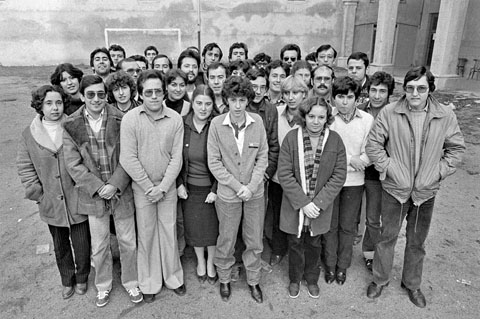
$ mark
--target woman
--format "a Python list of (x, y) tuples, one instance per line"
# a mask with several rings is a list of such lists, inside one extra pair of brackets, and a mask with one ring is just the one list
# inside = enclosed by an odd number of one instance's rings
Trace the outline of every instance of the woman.
[(170, 59), (164, 54), (160, 54), (156, 56), (155, 56), (152, 61), (152, 65), (153, 69), (159, 70), (165, 74), (167, 74), (173, 67), (173, 65)]
[(178, 69), (174, 69), (167, 72), (166, 76), (167, 94), (165, 95), (164, 106), (168, 107), (174, 110), (182, 116), (186, 115), (190, 109), (190, 103), (185, 100), (186, 96), (186, 91), (187, 75), (182, 71)]
[(74, 187), (74, 183), (67, 171), (64, 163), (63, 140), (63, 131), (62, 124), (66, 117), (63, 111), (65, 106), (66, 96), (59, 86), (45, 85), (33, 92), (31, 106), (39, 113), (24, 131), (19, 146), (16, 163), (21, 181), (25, 188), (26, 198), (38, 202), (41, 219), (47, 223), (52, 236), (57, 264), (60, 274), (63, 287), (62, 295), (64, 299), (70, 298), (75, 292), (81, 295), (86, 294), (88, 277), (90, 270), (90, 236), (87, 216), (77, 214), (78, 201)]
[[(183, 211), (186, 243), (194, 248), (197, 259), (197, 277), (200, 282), (204, 282), (208, 277), (208, 282), (213, 285), (218, 279), (213, 261), (218, 233), (218, 221), (214, 204), (216, 197), (216, 189), (217, 183), (208, 168), (207, 157), (207, 139), (210, 122), (215, 107), (214, 100), (214, 92), (207, 85), (199, 85), (194, 91), (192, 97), (192, 107), (188, 114), (183, 117), (184, 123), (183, 165), (177, 181), (179, 198), (184, 199)], [(205, 261), (205, 247), (207, 247), (207, 261)]]
[(134, 98), (137, 94), (136, 85), (134, 79), (127, 73), (121, 70), (116, 72), (109, 75), (106, 81), (106, 86), (108, 93), (108, 99), (110, 103), (124, 114), (134, 108), (139, 104)]
[(69, 115), (73, 113), (79, 108), (83, 105), (83, 101), (81, 100), (81, 96), (79, 91), (80, 87), (80, 83), (83, 76), (83, 72), (69, 63), (64, 63), (57, 66), (54, 72), (51, 76), (51, 84), (54, 85), (61, 86), (63, 90), (69, 97), (69, 101), (68, 105), (65, 105), (64, 114)]
[(300, 281), (304, 278), (307, 283), (308, 295), (313, 298), (319, 298), (318, 280), (320, 273), (318, 265), (321, 249), (321, 235), (327, 232), (330, 228), (334, 200), (341, 189), (346, 177), (346, 157), (345, 148), (341, 138), (336, 132), (330, 131), (328, 127), (333, 121), (332, 110), (323, 98), (313, 97), (304, 101), (300, 106), (299, 111), (300, 127), (289, 132), (284, 139), (279, 156), (278, 177), (283, 190), (280, 221), (280, 229), (288, 234), (289, 258), (289, 297), (294, 298), (299, 296)]

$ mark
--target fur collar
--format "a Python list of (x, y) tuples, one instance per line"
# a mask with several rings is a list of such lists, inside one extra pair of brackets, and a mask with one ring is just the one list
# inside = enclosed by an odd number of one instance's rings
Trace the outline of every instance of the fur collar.
[(42, 123), (41, 117), (38, 113), (37, 115), (33, 120), (30, 125), (30, 131), (32, 136), (37, 143), (43, 147), (55, 153), (62, 147), (61, 145), (58, 149), (54, 144), (63, 145), (62, 141), (63, 131), (62, 125), (65, 121), (67, 117), (64, 114), (60, 120), (60, 125), (56, 137), (57, 143), (55, 143), (51, 139), (48, 133)]

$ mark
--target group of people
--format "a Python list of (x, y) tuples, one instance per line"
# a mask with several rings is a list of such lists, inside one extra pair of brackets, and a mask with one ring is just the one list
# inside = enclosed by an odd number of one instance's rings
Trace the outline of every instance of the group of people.
[[(153, 302), (163, 285), (180, 296), (186, 294), (181, 257), (186, 245), (193, 247), (197, 259), (196, 276), (201, 283), (219, 284), (221, 300), (229, 301), (235, 266), (242, 263), (252, 298), (258, 303), (264, 302), (260, 285), (262, 268), (276, 266), (288, 255), (289, 297), (298, 298), (303, 280), (310, 298), (320, 298), (318, 283), (321, 268), (325, 269), (324, 282), (344, 285), (352, 259), (353, 246), (359, 232), (362, 198), (366, 201), (366, 228), (362, 246), (366, 266), (374, 276), (367, 290), (368, 298), (377, 298), (388, 284), (393, 263), (395, 245), (404, 219), (407, 227), (402, 284), (415, 306), (425, 307), (426, 301), (420, 289), (425, 243), (440, 182), (455, 171), (465, 147), (455, 114), (431, 95), (435, 89), (434, 76), (424, 67), (414, 67), (406, 73), (403, 85), (405, 95), (397, 102), (389, 103), (395, 84), (391, 74), (380, 71), (368, 76), (369, 59), (365, 53), (355, 52), (347, 59), (347, 76), (335, 77), (337, 52), (330, 44), (322, 45), (302, 61), (299, 45), (289, 44), (283, 47), (277, 60), (261, 52), (248, 61), (248, 47), (243, 43), (235, 43), (229, 48), (228, 64), (221, 63), (223, 52), (216, 43), (208, 43), (201, 52), (192, 46), (181, 53), (174, 69), (171, 59), (150, 45), (142, 55), (127, 56), (120, 45), (93, 50), (89, 59), (94, 74), (88, 75), (69, 63), (59, 64), (51, 76), (51, 85), (44, 85), (33, 92), (31, 105), (38, 114), (23, 132), (17, 158), (18, 171), (28, 199), (38, 202), (40, 215), (50, 229), (63, 288), (63, 298), (86, 293), (91, 261), (95, 269), (96, 305), (103, 308), (108, 302), (112, 287), (111, 220), (119, 245), (122, 283), (132, 302)], [(273, 251), (268, 262), (262, 260), (264, 235)], [(267, 215), (272, 223), (264, 223)]]

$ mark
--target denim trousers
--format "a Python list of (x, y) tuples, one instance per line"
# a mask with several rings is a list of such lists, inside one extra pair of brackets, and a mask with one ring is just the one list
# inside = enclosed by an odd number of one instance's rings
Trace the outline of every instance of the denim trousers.
[(375, 246), (379, 239), (381, 228), (381, 219), (382, 188), (380, 180), (365, 180), (366, 209), (366, 227), (362, 247), (363, 254), (366, 259), (373, 259), (375, 248)]
[(287, 234), (289, 249), (289, 276), (290, 282), (299, 283), (302, 279), (306, 280), (307, 284), (316, 284), (318, 281), (320, 273), (320, 269), (318, 265), (321, 251), (321, 235), (314, 236), (312, 237), (309, 231), (303, 231), (300, 238), (295, 234)]
[(280, 229), (280, 215), (282, 199), (283, 191), (280, 184), (270, 181), (269, 185), (268, 194), (268, 206), (270, 210), (271, 208), (273, 218), (272, 237), (271, 243), (272, 247), (272, 254), (282, 256), (286, 255), (288, 247), (287, 234)]
[(219, 222), (219, 236), (217, 240), (216, 250), (214, 262), (217, 268), (220, 283), (227, 283), (231, 281), (231, 277), (232, 267), (235, 263), (234, 250), (240, 223), (242, 226), (242, 237), (247, 249), (241, 254), (246, 271), (248, 285), (254, 285), (258, 284), (261, 278), (261, 256), (263, 249), (263, 241), (262, 241), (265, 210), (265, 201), (263, 195), (262, 197), (243, 202), (227, 202), (218, 197), (215, 202), (216, 209)]
[(324, 234), (324, 254), (327, 270), (334, 271), (335, 267), (343, 269), (349, 268), (351, 264), (353, 249), (353, 242), (356, 235), (356, 226), (357, 216), (362, 197), (364, 186), (344, 186), (334, 201), (330, 231)]
[(415, 206), (411, 198), (405, 203), (401, 203), (385, 191), (382, 192), (382, 223), (380, 241), (376, 244), (373, 266), (373, 280), (378, 285), (384, 285), (388, 283), (390, 274), (393, 266), (395, 245), (404, 219), (406, 218), (407, 222), (406, 231), (406, 245), (404, 255), (404, 260), (402, 277), (402, 281), (406, 287), (412, 290), (419, 289), (421, 282), (425, 252), (424, 244), (427, 237), (433, 212), (435, 196), (418, 206)]

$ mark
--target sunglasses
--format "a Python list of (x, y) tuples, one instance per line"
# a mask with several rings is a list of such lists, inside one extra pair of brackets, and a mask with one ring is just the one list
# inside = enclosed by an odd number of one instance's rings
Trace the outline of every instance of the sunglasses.
[(148, 89), (143, 91), (143, 95), (146, 97), (152, 97), (153, 95), (154, 92), (155, 94), (155, 96), (163, 96), (163, 94), (164, 94), (162, 89)]
[(85, 93), (85, 97), (88, 99), (94, 99), (96, 95), (99, 99), (105, 99), (106, 97), (106, 93), (104, 92), (98, 92), (88, 91)]
[(290, 61), (294, 62), (298, 59), (295, 57), (285, 57), (283, 58), (284, 62)]
[(428, 87), (426, 86), (406, 86), (405, 89), (406, 92), (409, 93), (414, 93), (415, 89), (416, 89), (418, 93), (426, 93), (428, 91)]

